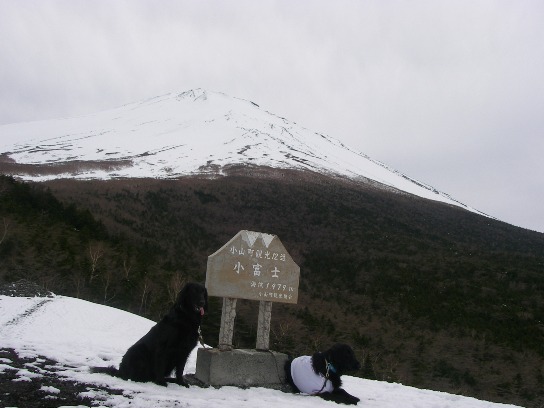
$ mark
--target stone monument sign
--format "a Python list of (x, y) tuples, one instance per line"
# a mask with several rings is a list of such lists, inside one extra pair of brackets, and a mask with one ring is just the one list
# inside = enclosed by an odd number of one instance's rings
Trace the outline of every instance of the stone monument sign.
[(289, 303), (297, 304), (298, 298), (298, 291), (300, 268), (292, 259), (277, 236), (265, 233), (242, 230), (216, 252), (208, 257), (206, 280), (206, 285), (209, 295), (218, 297)]
[(206, 287), (210, 296), (223, 297), (223, 302), (219, 343), (219, 350), (231, 350), (237, 299), (246, 299), (259, 301), (259, 311), (256, 350), (268, 350), (272, 302), (297, 303), (300, 268), (292, 259), (277, 236), (259, 232), (242, 230), (217, 251), (208, 257), (206, 277)]
[[(272, 388), (282, 388), (285, 377), (283, 370), (278, 370), (288, 359), (286, 354), (269, 351), (269, 339), (272, 302), (297, 303), (300, 271), (299, 267), (292, 259), (277, 236), (259, 232), (242, 230), (217, 251), (208, 257), (206, 276), (206, 287), (209, 295), (223, 298), (219, 344), (217, 349), (199, 348), (197, 357), (196, 378), (206, 384), (217, 386), (229, 385), (246, 386), (260, 386)], [(247, 299), (259, 302), (256, 350), (233, 349), (232, 343), (237, 299)]]

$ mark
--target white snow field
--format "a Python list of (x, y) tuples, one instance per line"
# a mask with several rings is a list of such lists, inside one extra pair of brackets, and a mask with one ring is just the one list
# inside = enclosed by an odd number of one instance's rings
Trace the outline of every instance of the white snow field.
[[(273, 408), (298, 407), (302, 408), (339, 407), (335, 403), (312, 396), (285, 393), (280, 391), (262, 388), (241, 389), (236, 387), (204, 388), (193, 386), (186, 388), (173, 384), (163, 387), (150, 383), (138, 383), (89, 372), (89, 366), (118, 365), (126, 349), (150, 329), (154, 322), (124, 311), (78, 299), (60, 296), (31, 298), (0, 296), (0, 347), (14, 349), (22, 357), (44, 356), (59, 362), (64, 370), (57, 374), (72, 380), (124, 390), (123, 395), (111, 395), (102, 391), (92, 390), (84, 393), (102, 406), (122, 408), (186, 407), (205, 408)], [(488, 402), (461, 396), (409, 387), (403, 385), (344, 376), (344, 389), (361, 399), (358, 406), (372, 408), (503, 408), (515, 406)], [(186, 373), (194, 373), (196, 365), (196, 353), (192, 352), (186, 368)], [(0, 359), (0, 372), (10, 368), (10, 359)], [(44, 387), (50, 398), (55, 398), (58, 388)], [(19, 370), (17, 380), (24, 380), (30, 373), (26, 370)]]

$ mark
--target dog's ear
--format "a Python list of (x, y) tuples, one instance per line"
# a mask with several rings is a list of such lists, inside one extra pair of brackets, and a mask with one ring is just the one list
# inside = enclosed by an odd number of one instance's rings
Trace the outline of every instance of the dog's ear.
[[(190, 285), (186, 284), (180, 291), (178, 294), (176, 301), (175, 307), (179, 309), (187, 309), (188, 305), (187, 306), (187, 302), (190, 302)], [(189, 304), (189, 308), (191, 307)]]
[(324, 375), (326, 374), (326, 360), (330, 361), (330, 357), (327, 355), (328, 351), (324, 351), (326, 352), (315, 352), (312, 356), (311, 361), (312, 359), (312, 365), (316, 373), (320, 373)]
[(183, 301), (183, 308), (189, 311), (193, 311), (194, 309), (195, 303), (195, 299), (197, 299), (199, 294), (198, 293), (198, 289), (195, 283), (188, 283), (185, 288), (186, 288)]

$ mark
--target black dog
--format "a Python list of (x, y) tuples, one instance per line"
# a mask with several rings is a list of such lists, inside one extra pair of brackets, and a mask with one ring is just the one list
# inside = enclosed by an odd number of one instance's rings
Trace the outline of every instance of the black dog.
[[(95, 372), (100, 372), (139, 382), (147, 382), (152, 381), (160, 385), (166, 386), (167, 382), (173, 382), (188, 387), (183, 378), (183, 372), (188, 356), (197, 344), (202, 317), (208, 309), (208, 297), (206, 288), (200, 284), (188, 283), (181, 290), (174, 305), (166, 315), (145, 335), (127, 350), (123, 357), (118, 370), (113, 367), (102, 368), (96, 367), (91, 370)], [(177, 376), (175, 380), (168, 378), (175, 368)]]
[(319, 352), (315, 353), (311, 356), (302, 356), (294, 359), (289, 359), (285, 365), (285, 371), (286, 379), (295, 392), (301, 392), (312, 395), (317, 395), (323, 399), (350, 405), (355, 405), (359, 402), (359, 398), (351, 395), (341, 388), (342, 383), (341, 377), (346, 371), (357, 370), (361, 368), (360, 364), (357, 360), (351, 347), (346, 344), (337, 343), (329, 349), (324, 352)]

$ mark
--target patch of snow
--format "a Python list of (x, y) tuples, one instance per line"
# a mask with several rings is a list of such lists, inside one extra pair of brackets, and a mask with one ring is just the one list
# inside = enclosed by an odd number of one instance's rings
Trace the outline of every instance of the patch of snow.
[(61, 391), (57, 388), (52, 386), (42, 386), (40, 389), (40, 391), (42, 391), (46, 393), (53, 394), (59, 394), (60, 392)]

